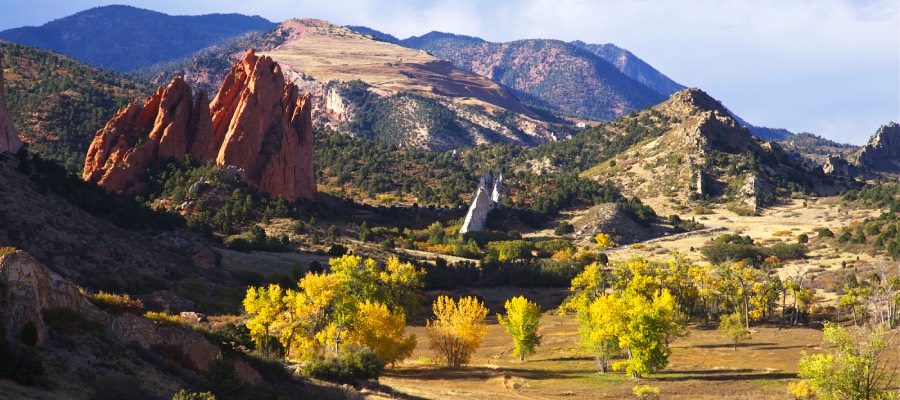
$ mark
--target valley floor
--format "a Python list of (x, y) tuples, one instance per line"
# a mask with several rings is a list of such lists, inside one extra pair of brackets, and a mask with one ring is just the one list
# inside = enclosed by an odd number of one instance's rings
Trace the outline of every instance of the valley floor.
[(519, 294), (535, 299), (545, 311), (541, 321), (542, 344), (534, 355), (522, 362), (512, 355), (512, 341), (492, 315), (488, 317), (488, 334), (469, 366), (458, 369), (446, 369), (430, 363), (435, 354), (428, 347), (427, 333), (421, 322), (414, 322), (409, 330), (417, 336), (419, 343), (412, 356), (406, 362), (386, 372), (380, 379), (380, 383), (393, 389), (398, 397), (433, 399), (457, 398), (462, 399), (610, 399), (633, 398), (633, 386), (646, 384), (660, 388), (662, 399), (791, 399), (786, 390), (787, 383), (796, 377), (798, 361), (803, 352), (816, 353), (822, 341), (821, 330), (806, 328), (783, 328), (773, 325), (753, 326), (751, 339), (734, 350), (730, 342), (711, 326), (691, 325), (689, 335), (673, 342), (669, 366), (658, 374), (642, 379), (634, 379), (620, 372), (599, 373), (595, 359), (578, 345), (578, 325), (574, 316), (558, 316), (555, 309), (566, 291), (548, 289), (520, 290), (510, 288), (473, 290), (452, 294), (481, 296), (491, 310), (503, 309), (501, 303), (506, 299)]

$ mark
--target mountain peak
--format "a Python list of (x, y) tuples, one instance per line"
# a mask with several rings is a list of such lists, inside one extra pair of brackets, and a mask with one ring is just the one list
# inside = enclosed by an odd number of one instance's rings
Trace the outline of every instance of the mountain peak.
[(859, 154), (857, 164), (864, 167), (891, 172), (900, 171), (900, 167), (894, 161), (900, 153), (900, 126), (895, 122), (891, 122), (881, 126)]
[(717, 111), (722, 115), (730, 115), (726, 108), (717, 100), (702, 90), (694, 87), (681, 90), (672, 95), (666, 103), (683, 107), (688, 107), (697, 111)]

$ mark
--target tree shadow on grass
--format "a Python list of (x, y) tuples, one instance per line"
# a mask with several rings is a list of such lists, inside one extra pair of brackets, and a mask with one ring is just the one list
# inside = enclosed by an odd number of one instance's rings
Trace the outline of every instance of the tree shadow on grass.
[[(718, 344), (704, 344), (687, 346), (684, 348), (691, 348), (714, 349), (720, 348), (725, 349), (733, 349), (733, 343), (720, 343)], [(776, 343), (758, 342), (747, 342), (738, 344), (737, 348), (748, 347), (772, 346)]]
[(562, 357), (550, 358), (535, 360), (536, 361), (558, 362), (573, 361), (596, 361), (596, 358), (587, 356), (573, 356), (569, 357)]
[(403, 379), (410, 379), (426, 381), (433, 380), (485, 380), (502, 377), (506, 375), (532, 380), (559, 379), (566, 379), (585, 374), (587, 371), (579, 369), (557, 370), (552, 371), (535, 369), (505, 368), (468, 367), (452, 368), (434, 366), (428, 367), (398, 368), (385, 371), (381, 376)]
[(748, 369), (738, 369), (728, 370), (723, 369), (719, 370), (687, 370), (683, 371), (673, 370), (665, 370), (658, 374), (653, 376), (653, 378), (661, 381), (689, 381), (693, 380), (702, 381), (742, 381), (765, 380), (793, 379), (798, 377), (796, 373), (777, 372), (777, 373)]

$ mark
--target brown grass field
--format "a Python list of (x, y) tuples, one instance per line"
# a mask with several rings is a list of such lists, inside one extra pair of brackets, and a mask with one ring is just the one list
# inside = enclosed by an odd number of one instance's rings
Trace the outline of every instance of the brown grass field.
[[(689, 336), (674, 341), (668, 367), (659, 373), (642, 379), (634, 379), (620, 372), (599, 374), (594, 358), (578, 345), (577, 320), (572, 316), (559, 316), (554, 310), (567, 294), (566, 290), (505, 288), (472, 290), (446, 294), (481, 296), (490, 310), (488, 334), (468, 367), (450, 370), (433, 364), (434, 354), (428, 347), (426, 331), (420, 318), (411, 322), (410, 332), (417, 335), (419, 342), (411, 358), (396, 368), (388, 370), (380, 380), (381, 384), (391, 388), (397, 397), (435, 399), (454, 398), (477, 399), (610, 399), (633, 398), (632, 387), (645, 384), (660, 388), (662, 399), (791, 399), (786, 390), (787, 382), (796, 378), (797, 363), (803, 352), (812, 353), (820, 351), (821, 331), (809, 328), (782, 329), (774, 325), (752, 326), (753, 337), (733, 351), (731, 344), (716, 331), (714, 326), (691, 325)], [(538, 302), (544, 311), (540, 332), (544, 341), (534, 355), (521, 362), (512, 355), (512, 341), (497, 322), (496, 312), (501, 311), (504, 300), (520, 294)]]

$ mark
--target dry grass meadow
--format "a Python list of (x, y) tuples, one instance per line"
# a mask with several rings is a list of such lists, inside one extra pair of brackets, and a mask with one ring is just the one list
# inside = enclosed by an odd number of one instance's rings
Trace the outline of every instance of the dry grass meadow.
[[(450, 293), (454, 295), (476, 295), (482, 298), (490, 309), (488, 334), (469, 366), (458, 369), (449, 369), (433, 364), (434, 353), (429, 349), (423, 320), (411, 321), (410, 331), (418, 336), (419, 343), (411, 358), (394, 369), (389, 369), (380, 380), (381, 384), (390, 387), (398, 397), (433, 399), (459, 398), (464, 399), (611, 399), (633, 398), (632, 386), (647, 384), (660, 388), (662, 399), (791, 399), (786, 390), (787, 382), (796, 377), (797, 363), (804, 351), (810, 353), (819, 351), (822, 338), (820, 330), (808, 328), (782, 329), (776, 326), (754, 326), (752, 338), (733, 351), (730, 342), (719, 334), (713, 326), (691, 325), (689, 335), (673, 342), (669, 366), (658, 374), (642, 379), (634, 379), (620, 372), (599, 374), (594, 358), (578, 344), (577, 322), (573, 316), (558, 316), (555, 309), (567, 294), (565, 290), (508, 288), (474, 290)], [(520, 294), (539, 302), (544, 310), (540, 332), (544, 341), (534, 355), (521, 362), (512, 355), (512, 341), (497, 322), (496, 315), (505, 300)]]

